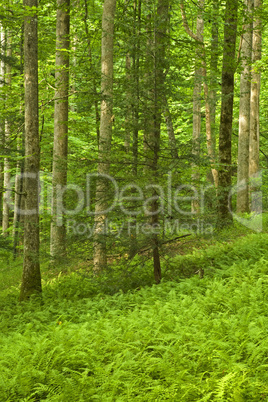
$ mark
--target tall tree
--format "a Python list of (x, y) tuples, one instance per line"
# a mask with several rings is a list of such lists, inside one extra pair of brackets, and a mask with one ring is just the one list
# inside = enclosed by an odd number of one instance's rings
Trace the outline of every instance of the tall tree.
[[(193, 89), (193, 122), (192, 145), (192, 153), (193, 157), (192, 170), (192, 181), (195, 186), (199, 187), (200, 177), (199, 165), (200, 151), (201, 122), (201, 110), (202, 74), (203, 76), (202, 60), (204, 56), (203, 51), (203, 43), (204, 21), (203, 15), (204, 13), (204, 0), (199, 0), (198, 7), (198, 13), (196, 23), (196, 35), (189, 27), (184, 9), (184, 5), (182, 1), (180, 5), (182, 14), (183, 25), (186, 31), (196, 42), (195, 63), (194, 88)], [(192, 213), (200, 213), (200, 207), (198, 198), (197, 199), (192, 200)]]
[(107, 265), (106, 243), (105, 222), (107, 217), (106, 212), (108, 204), (109, 184), (103, 177), (109, 174), (110, 170), (110, 154), (112, 133), (113, 113), (113, 55), (114, 33), (114, 19), (116, 7), (116, 0), (105, 0), (103, 5), (102, 26), (101, 61), (101, 91), (102, 97), (101, 104), (100, 125), (98, 159), (98, 176), (96, 187), (95, 218), (94, 245), (94, 273), (98, 272)]
[(261, 59), (262, 35), (262, 23), (261, 16), (262, 4), (262, 0), (254, 0), (254, 12), (253, 27), (252, 50), (252, 68), (251, 91), (250, 108), (251, 106), (250, 125), (249, 157), (249, 176), (251, 180), (250, 188), (253, 192), (257, 184), (255, 179), (258, 175), (259, 169), (259, 133), (260, 129), (259, 118), (259, 109), (260, 89), (261, 73), (255, 63)]
[(237, 27), (238, 0), (227, 0), (226, 3), (225, 13), (224, 38), (222, 72), (222, 80), (221, 84), (222, 88), (221, 109), (219, 141), (219, 180), (218, 203), (218, 225), (223, 226), (232, 222), (232, 217), (229, 206), (231, 185), (232, 183), (231, 177), (232, 173), (231, 169), (232, 157), (232, 131), (233, 109), (234, 85), (235, 61), (235, 51)]
[[(3, 58), (5, 46), (4, 47), (5, 39), (5, 33), (4, 29), (2, 25), (0, 25), (0, 40), (1, 48), (0, 46), (1, 51), (0, 68), (0, 80), (1, 98), (1, 102), (3, 105), (4, 101), (2, 93), (4, 85), (4, 63)], [(0, 162), (0, 221), (2, 227), (3, 207), (3, 198), (4, 176), (4, 161), (1, 157)], [(5, 146), (5, 137), (4, 120), (2, 116), (1, 115), (0, 124), (0, 145), (3, 150)]]
[[(184, 8), (183, 2), (181, 2), (181, 10), (184, 27), (186, 31), (196, 42), (195, 67), (195, 74), (193, 96), (193, 137), (192, 148), (193, 158), (197, 160), (200, 158), (200, 146), (201, 124), (201, 117), (202, 83), (203, 83), (205, 103), (206, 125), (207, 149), (210, 162), (213, 181), (216, 187), (218, 186), (218, 173), (215, 167), (216, 160), (214, 142), (212, 137), (211, 116), (211, 108), (210, 95), (207, 80), (207, 74), (206, 55), (203, 36), (204, 30), (204, 20), (205, 0), (199, 0), (196, 27), (196, 35), (189, 27)], [(198, 183), (200, 179), (199, 167), (194, 160), (193, 165), (192, 181)], [(192, 212), (199, 212), (200, 209), (199, 200), (193, 200), (192, 205)]]
[[(147, 123), (145, 127), (145, 154), (146, 158), (145, 162), (146, 166), (147, 179), (156, 184), (159, 180), (159, 156), (160, 146), (161, 124), (161, 117), (163, 110), (162, 102), (165, 97), (165, 79), (164, 74), (166, 53), (165, 55), (166, 45), (166, 37), (168, 21), (169, 4), (169, 0), (158, 0), (156, 18), (152, 18), (153, 14), (149, 14), (147, 29), (148, 37), (147, 56), (147, 63), (146, 67), (150, 66), (151, 69), (147, 75), (146, 81), (148, 92), (147, 113), (146, 117)], [(159, 204), (159, 195), (156, 187), (152, 190), (150, 209), (149, 213), (151, 226), (151, 237), (154, 268), (154, 276), (157, 284), (161, 282), (161, 270), (158, 233), (160, 205)]]
[(50, 252), (52, 258), (57, 258), (65, 256), (66, 252), (66, 229), (64, 217), (60, 216), (57, 207), (57, 202), (58, 190), (63, 188), (67, 183), (67, 164), (68, 142), (68, 104), (69, 82), (69, 56), (70, 40), (69, 36), (70, 24), (70, 0), (57, 0), (56, 44), (56, 67), (55, 78), (56, 82), (54, 118), (54, 137), (53, 160), (52, 185), (53, 186), (52, 209), (51, 235)]
[(237, 180), (238, 184), (237, 193), (237, 212), (249, 212), (248, 182), (249, 178), (249, 146), (250, 124), (250, 109), (251, 79), (251, 63), (252, 41), (252, 0), (245, 0), (245, 23), (243, 29), (241, 51), (241, 58), (242, 70), (240, 78), (240, 95), (239, 118), (239, 129), (238, 152), (238, 159)]
[(99, 129), (100, 122), (99, 107), (99, 103), (97, 91), (96, 73), (95, 68), (93, 61), (92, 54), (92, 50), (91, 37), (90, 32), (88, 28), (88, 0), (84, 0), (84, 9), (85, 7), (84, 21), (85, 31), (87, 39), (88, 49), (89, 65), (91, 76), (92, 83), (92, 87), (94, 99), (95, 116), (96, 122), (96, 127), (97, 139), (99, 143), (99, 133), (100, 127)]
[(218, 70), (219, 48), (219, 0), (213, 0), (212, 11), (212, 17), (211, 38), (210, 61), (210, 89), (209, 93), (210, 103), (211, 132), (212, 144), (214, 154), (216, 155), (216, 115), (217, 93), (219, 85)]
[(168, 101), (166, 95), (163, 101), (163, 114), (165, 119), (168, 136), (169, 142), (169, 146), (171, 154), (172, 159), (174, 160), (178, 159), (178, 149), (176, 141), (175, 133), (174, 128), (172, 117), (172, 115), (170, 111)]
[[(17, 248), (19, 240), (20, 228), (22, 225), (22, 217), (20, 211), (22, 208), (23, 184), (24, 162), (20, 157), (17, 161), (16, 172), (15, 185), (14, 206), (13, 229), (13, 257), (15, 260), (17, 253)], [(17, 139), (17, 147), (18, 155), (24, 154), (24, 127), (22, 127), (22, 132), (18, 134)], [(20, 45), (20, 73), (22, 77), (24, 68), (23, 63), (23, 37), (24, 33), (23, 24), (22, 25)], [(23, 120), (24, 108), (24, 99), (23, 82), (21, 82), (21, 94), (20, 115)]]
[[(6, 236), (8, 235), (7, 229), (9, 228), (10, 198), (10, 180), (11, 176), (10, 171), (11, 167), (10, 163), (10, 159), (7, 155), (4, 160), (4, 185), (3, 208), (3, 218), (2, 223), (3, 235)], [(7, 108), (10, 101), (9, 97), (10, 99), (12, 76), (11, 58), (12, 54), (11, 39), (10, 31), (6, 35), (6, 57), (7, 61), (5, 64), (5, 75), (4, 73), (5, 80), (4, 80), (6, 88), (9, 89), (5, 91), (6, 95), (6, 106)], [(7, 150), (10, 148), (11, 126), (11, 119), (8, 115), (5, 120), (5, 126), (4, 130), (5, 134), (5, 147)]]
[(24, 228), (24, 252), (23, 271), (20, 298), (21, 301), (28, 299), (34, 293), (41, 293), (42, 289), (41, 284), (41, 278), (39, 258), (39, 165), (40, 159), (39, 144), (38, 113), (38, 26), (37, 9), (38, 5), (37, 0), (24, 0), (24, 6), (26, 13), (24, 24), (24, 74), (25, 96), (25, 175), (24, 189), (25, 193)]

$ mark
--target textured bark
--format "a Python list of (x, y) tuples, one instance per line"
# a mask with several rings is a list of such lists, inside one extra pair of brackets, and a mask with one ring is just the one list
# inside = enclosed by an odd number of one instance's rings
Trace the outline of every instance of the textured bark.
[(126, 58), (125, 64), (126, 72), (126, 105), (125, 126), (125, 134), (124, 147), (127, 154), (128, 154), (130, 150), (131, 139), (131, 135), (132, 123), (131, 125), (132, 117), (132, 100), (133, 96), (132, 91), (132, 87), (131, 78), (132, 80), (131, 71), (131, 58), (129, 53), (127, 53)]
[[(144, 126), (144, 142), (145, 164), (144, 172), (148, 184), (152, 183), (157, 184), (159, 179), (158, 163), (160, 142), (161, 126), (161, 115), (163, 111), (163, 100), (166, 96), (164, 87), (165, 81), (164, 77), (165, 61), (166, 36), (168, 20), (169, 0), (159, 0), (157, 4), (157, 13), (154, 19), (153, 13), (147, 17), (147, 51), (145, 85), (147, 92), (147, 100), (146, 105), (147, 109), (146, 118)], [(148, 213), (148, 220), (151, 227), (150, 239), (152, 247), (153, 257), (155, 282), (158, 284), (161, 280), (161, 268), (159, 250), (158, 228), (159, 224), (159, 195), (154, 188), (148, 195), (151, 199), (150, 206)]]
[(213, 0), (213, 16), (211, 34), (211, 42), (210, 73), (210, 89), (209, 93), (210, 101), (210, 111), (211, 129), (211, 133), (212, 143), (214, 155), (216, 155), (216, 111), (217, 97), (217, 93), (219, 86), (218, 69), (219, 47), (219, 32), (218, 34), (219, 26), (218, 18), (219, 12), (219, 0)]
[[(116, 7), (116, 0), (105, 0), (103, 5), (102, 26), (102, 43), (101, 66), (102, 71), (101, 84), (101, 89), (102, 97), (101, 106), (100, 125), (98, 174), (103, 175), (108, 175), (110, 170), (110, 154), (112, 133), (113, 113), (113, 54), (114, 32), (114, 19)], [(105, 211), (108, 205), (109, 189), (107, 181), (100, 178), (97, 180), (96, 191), (95, 216), (94, 249), (94, 272), (97, 273), (107, 265), (105, 224), (107, 216)]]
[[(203, 73), (202, 58), (204, 57), (203, 50), (203, 41), (204, 21), (203, 17), (204, 7), (204, 0), (199, 0), (199, 10), (196, 23), (196, 35), (191, 31), (188, 24), (184, 10), (183, 3), (181, 3), (181, 8), (184, 27), (186, 31), (197, 43), (195, 55), (195, 70), (193, 94), (193, 122), (192, 145), (192, 153), (193, 157), (192, 170), (192, 182), (198, 189), (200, 182), (200, 173), (199, 168), (200, 148), (201, 123), (201, 119), (202, 79)], [(192, 213), (200, 213), (200, 208), (199, 199), (193, 199), (192, 202)]]
[(25, 176), (24, 189), (26, 194), (25, 198), (24, 237), (24, 252), (23, 271), (20, 298), (21, 301), (29, 298), (32, 294), (41, 292), (41, 279), (39, 259), (39, 156), (39, 143), (38, 120), (38, 44), (37, 21), (37, 0), (24, 0), (24, 4), (25, 10), (29, 10), (29, 16), (25, 15), (24, 34), (24, 67), (25, 101)]
[(241, 58), (242, 70), (240, 78), (240, 95), (239, 118), (239, 129), (238, 152), (237, 189), (237, 213), (249, 212), (249, 207), (248, 185), (249, 177), (249, 145), (250, 123), (250, 103), (251, 81), (251, 63), (252, 41), (252, 0), (245, 0), (245, 19), (244, 30), (241, 48)]
[[(23, 223), (22, 215), (20, 214), (20, 210), (24, 209), (22, 204), (23, 198), (23, 182), (24, 164), (24, 160), (17, 160), (16, 173), (15, 187), (14, 206), (13, 231), (13, 258), (15, 259), (17, 255), (17, 248)], [(17, 147), (18, 155), (25, 153), (24, 146), (25, 133), (24, 132), (24, 128), (23, 126), (22, 131), (17, 138)], [(20, 46), (20, 72), (22, 76), (24, 68), (23, 63), (23, 41), (24, 30), (22, 26)], [(24, 111), (24, 97), (23, 84), (21, 84), (21, 98), (20, 111), (21, 117), (23, 117)]]
[(175, 135), (172, 118), (168, 103), (166, 96), (164, 96), (163, 101), (163, 112), (166, 124), (167, 131), (169, 140), (169, 146), (171, 154), (172, 159), (178, 159), (178, 152)]
[(134, 79), (135, 95), (134, 110), (133, 112), (134, 122), (133, 139), (132, 144), (133, 166), (132, 170), (134, 176), (137, 175), (138, 169), (137, 170), (138, 158), (138, 142), (139, 122), (140, 100), (140, 59), (141, 23), (141, 0), (136, 1), (138, 2), (134, 1), (134, 6), (135, 34), (137, 35), (137, 39), (136, 43), (134, 47), (133, 62)]
[[(166, 60), (166, 55), (165, 51), (166, 47), (166, 37), (168, 22), (169, 0), (158, 0), (157, 9), (157, 16), (156, 20), (157, 24), (155, 28), (155, 74), (154, 97), (154, 126), (153, 131), (151, 134), (151, 144), (153, 152), (152, 167), (151, 171), (155, 181), (157, 183), (159, 174), (158, 169), (158, 162), (160, 146), (161, 124), (162, 102), (165, 97), (165, 83), (164, 72)], [(154, 277), (157, 284), (161, 282), (161, 268), (159, 250), (159, 243), (157, 231), (159, 223), (159, 195), (155, 192), (151, 207), (152, 217), (152, 230), (153, 234), (152, 238), (154, 269)]]
[[(2, 227), (3, 206), (3, 190), (2, 190), (4, 186), (4, 162), (2, 158), (0, 158), (0, 223)], [(5, 144), (5, 131), (4, 120), (1, 116), (0, 121), (0, 148), (4, 150)], [(4, 85), (4, 64), (3, 60), (0, 60), (0, 88), (1, 90)], [(4, 28), (3, 28), (0, 23), (0, 41), (2, 45), (2, 49), (4, 49), (5, 37), (5, 33)], [(4, 100), (5, 99), (1, 98), (1, 103), (4, 107)]]
[(68, 104), (69, 82), (69, 51), (70, 43), (69, 39), (70, 17), (70, 4), (69, 0), (57, 0), (57, 13), (56, 36), (56, 69), (55, 76), (56, 82), (54, 118), (54, 137), (53, 160), (52, 185), (53, 186), (52, 209), (51, 235), (50, 252), (52, 258), (60, 258), (66, 256), (66, 229), (64, 216), (59, 216), (59, 211), (57, 211), (57, 188), (63, 188), (67, 183), (67, 165), (68, 143)]
[[(184, 8), (183, 1), (180, 5), (181, 9), (183, 24), (186, 31), (197, 43), (195, 58), (196, 67), (195, 68), (195, 77), (193, 95), (193, 139), (192, 152), (194, 160), (192, 167), (193, 171), (192, 176), (192, 181), (198, 185), (200, 178), (199, 168), (195, 161), (199, 161), (200, 153), (201, 115), (202, 83), (203, 82), (205, 104), (206, 122), (206, 127), (207, 149), (210, 161), (213, 180), (216, 188), (218, 185), (218, 173), (215, 167), (216, 160), (215, 155), (215, 149), (212, 136), (211, 121), (211, 110), (209, 89), (207, 83), (207, 77), (206, 56), (203, 38), (204, 22), (203, 16), (205, 7), (205, 0), (199, 0), (199, 11), (196, 24), (196, 35), (189, 27)], [(192, 212), (199, 212), (200, 209), (199, 200), (192, 200)]]
[[(132, 86), (131, 90), (132, 94), (132, 106), (131, 104), (132, 112), (132, 139), (130, 135), (130, 148), (132, 156), (132, 173), (134, 181), (135, 182), (138, 172), (138, 135), (139, 131), (140, 87), (140, 35), (141, 13), (141, 0), (138, 0), (138, 2), (134, 1), (133, 10), (133, 35), (136, 39), (133, 49), (132, 57), (131, 58)], [(138, 249), (137, 237), (136, 228), (136, 219), (134, 218), (130, 220), (130, 224), (134, 229), (134, 231), (130, 233), (129, 258), (133, 258), (136, 254)], [(138, 206), (134, 200), (134, 202), (134, 209)]]
[[(0, 160), (0, 223), (2, 228), (3, 212), (3, 198), (4, 176), (4, 161), (1, 157)], [(0, 148), (4, 150), (5, 146), (5, 126), (3, 117), (1, 117), (0, 120)], [(3, 60), (0, 60), (0, 86), (1, 92), (4, 85), (4, 64)], [(2, 45), (2, 49), (4, 49), (5, 37), (5, 33), (4, 29), (0, 24), (0, 40)], [(3, 108), (4, 106), (4, 100), (2, 96), (1, 98), (1, 104)]]
[(232, 147), (232, 126), (233, 108), (234, 86), (235, 58), (235, 50), (237, 26), (237, 18), (238, 0), (227, 0), (225, 14), (224, 39), (222, 74), (222, 90), (221, 113), (220, 123), (219, 144), (219, 179), (218, 202), (218, 225), (223, 226), (232, 222), (232, 216), (229, 207), (229, 193), (231, 189), (231, 167), (232, 159), (231, 155)]
[(260, 129), (259, 124), (259, 104), (260, 92), (261, 74), (255, 64), (259, 60), (261, 59), (262, 33), (262, 22), (261, 18), (262, 0), (255, 0), (254, 3), (253, 37), (252, 40), (252, 66), (251, 93), (251, 100), (250, 131), (249, 154), (249, 176), (251, 181), (250, 186), (250, 191), (254, 191), (255, 187), (258, 186), (258, 182), (254, 179), (258, 177), (259, 167), (259, 133)]
[(97, 87), (94, 64), (92, 59), (91, 42), (91, 36), (88, 27), (87, 23), (88, 17), (88, 0), (84, 0), (85, 11), (84, 18), (85, 32), (86, 32), (88, 47), (88, 51), (89, 61), (92, 83), (94, 98), (95, 118), (96, 122), (96, 126), (97, 140), (99, 144), (100, 128), (100, 124), (99, 103), (99, 97), (97, 91)]
[[(7, 156), (4, 160), (4, 188), (5, 190), (3, 196), (3, 211), (2, 228), (4, 236), (8, 236), (9, 220), (11, 191), (10, 190), (10, 177), (11, 179), (10, 169), (11, 167), (10, 160)], [(5, 146), (7, 149), (10, 147), (11, 127), (11, 123), (9, 115), (5, 122)], [(6, 63), (5, 68), (5, 85), (11, 89), (12, 75), (12, 70), (10, 64)], [(11, 37), (9, 32), (6, 39), (6, 56), (11, 58), (12, 54), (11, 43)], [(6, 108), (9, 101), (8, 97), (8, 93), (7, 91), (6, 104)]]
[[(15, 188), (14, 202), (14, 206), (13, 229), (13, 257), (15, 260), (17, 253), (17, 249), (19, 238), (19, 229), (21, 220), (21, 216), (20, 211), (22, 208), (23, 181), (24, 165), (24, 161), (17, 161), (16, 171)], [(23, 151), (22, 139), (20, 135), (17, 139), (17, 147), (18, 153), (22, 153)], [(25, 134), (23, 132), (22, 136)]]

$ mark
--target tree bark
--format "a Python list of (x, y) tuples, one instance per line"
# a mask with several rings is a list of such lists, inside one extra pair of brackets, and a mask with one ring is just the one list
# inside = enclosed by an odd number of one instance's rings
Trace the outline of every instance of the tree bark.
[(92, 83), (94, 99), (95, 117), (96, 123), (96, 127), (97, 139), (99, 145), (100, 127), (100, 120), (99, 107), (99, 103), (97, 89), (97, 85), (96, 81), (95, 70), (92, 57), (91, 42), (91, 38), (87, 23), (88, 15), (88, 9), (87, 0), (84, 0), (85, 10), (84, 19), (85, 31), (87, 38), (88, 48), (88, 52), (91, 76), (92, 78)]
[[(19, 242), (20, 232), (23, 223), (21, 218), (23, 216), (19, 213), (23, 207), (22, 203), (23, 197), (22, 198), (23, 190), (23, 184), (24, 164), (24, 160), (17, 160), (16, 173), (15, 186), (14, 207), (13, 230), (13, 258), (15, 259), (17, 255), (17, 247)], [(17, 147), (18, 155), (22, 154), (23, 156), (25, 153), (25, 148), (24, 144), (25, 138), (24, 126), (21, 132), (17, 138)], [(24, 31), (23, 25), (22, 28), (20, 46), (20, 73), (22, 77), (24, 71), (23, 60), (23, 46), (24, 38), (23, 40)], [(23, 82), (21, 85), (21, 95), (20, 114), (23, 119), (24, 112), (24, 99)]]
[[(9, 157), (7, 156), (4, 160), (4, 188), (5, 190), (3, 196), (3, 213), (2, 228), (4, 236), (8, 236), (9, 221), (10, 207), (10, 196), (11, 198), (10, 183), (11, 176), (10, 172), (11, 166)], [(8, 107), (9, 98), (9, 94), (11, 90), (12, 74), (12, 69), (9, 61), (5, 65), (5, 85), (10, 89), (5, 93), (7, 93), (6, 98), (6, 107)], [(11, 125), (10, 116), (7, 116), (5, 123), (5, 130), (4, 128), (5, 136), (5, 148), (9, 149), (10, 145)], [(10, 33), (7, 33), (6, 38), (6, 54), (7, 58), (11, 58), (12, 54), (11, 42), (11, 38)]]
[(213, 151), (216, 159), (216, 115), (217, 95), (217, 91), (219, 87), (218, 69), (219, 47), (219, 32), (218, 34), (219, 26), (218, 18), (219, 12), (219, 0), (213, 0), (213, 8), (212, 17), (213, 15), (211, 34), (211, 42), (210, 73), (210, 92), (209, 90), (210, 105), (211, 132)]
[(245, 0), (245, 20), (241, 51), (241, 58), (242, 70), (240, 78), (240, 95), (239, 118), (239, 129), (238, 152), (237, 188), (237, 212), (240, 213), (249, 212), (249, 196), (248, 192), (249, 170), (249, 145), (250, 123), (250, 104), (251, 82), (251, 64), (252, 42), (252, 0)]
[(38, 38), (37, 15), (37, 0), (24, 0), (24, 9), (30, 13), (25, 16), (24, 31), (24, 66), (25, 102), (25, 176), (24, 189), (26, 193), (25, 205), (24, 232), (24, 252), (23, 271), (20, 298), (21, 301), (28, 299), (33, 294), (42, 292), (39, 256), (39, 162), (40, 158), (39, 147), (38, 112)]
[(55, 76), (56, 82), (54, 118), (54, 137), (53, 160), (52, 183), (53, 190), (52, 203), (52, 212), (50, 252), (52, 259), (59, 258), (66, 256), (66, 229), (64, 216), (59, 216), (59, 212), (57, 209), (57, 190), (67, 185), (67, 166), (68, 144), (68, 104), (69, 82), (69, 55), (70, 41), (69, 37), (70, 21), (70, 0), (57, 0), (56, 46), (56, 69)]
[[(3, 190), (2, 190), (4, 186), (4, 161), (1, 157), (0, 162), (0, 215), (0, 220), (1, 226), (2, 228), (3, 214)], [(3, 149), (4, 151), (5, 145), (5, 126), (4, 119), (1, 115), (0, 124), (0, 139), (1, 149)], [(4, 86), (5, 74), (5, 70), (4, 61), (0, 59), (0, 85), (1, 93)], [(4, 43), (5, 45), (5, 32), (4, 28), (0, 24), (0, 39), (2, 46), (3, 52), (5, 48)], [(4, 97), (1, 96), (1, 103), (3, 110), (4, 108), (4, 101), (5, 103)]]
[(235, 50), (237, 26), (237, 18), (238, 0), (227, 0), (225, 12), (224, 41), (223, 53), (222, 76), (222, 90), (221, 113), (220, 122), (219, 145), (219, 179), (218, 202), (218, 226), (225, 226), (232, 222), (232, 216), (230, 212), (230, 193), (232, 182), (231, 178), (232, 148), (232, 128), (233, 108), (234, 86), (235, 58)]
[[(158, 182), (159, 173), (158, 170), (158, 162), (160, 146), (161, 125), (162, 103), (165, 98), (165, 81), (164, 72), (166, 60), (166, 53), (165, 51), (167, 42), (166, 39), (167, 28), (168, 26), (169, 0), (158, 0), (157, 9), (157, 15), (155, 31), (155, 75), (154, 98), (154, 126), (151, 139), (153, 153), (152, 174), (156, 183)], [(159, 249), (158, 229), (159, 225), (159, 194), (154, 192), (151, 211), (152, 213), (152, 233), (154, 272), (154, 276), (156, 284), (160, 283), (161, 279), (161, 267)]]
[[(216, 188), (218, 185), (218, 173), (215, 167), (216, 160), (215, 153), (215, 149), (212, 135), (211, 118), (211, 109), (209, 89), (207, 83), (207, 73), (205, 49), (203, 37), (204, 27), (204, 20), (203, 16), (205, 7), (205, 0), (200, 0), (198, 5), (199, 9), (196, 25), (196, 35), (189, 27), (184, 8), (183, 2), (180, 4), (183, 23), (186, 32), (196, 41), (197, 45), (195, 57), (195, 61), (196, 65), (195, 70), (195, 77), (193, 95), (193, 139), (192, 152), (194, 161), (192, 165), (193, 169), (192, 182), (198, 184), (200, 180), (200, 174), (198, 165), (196, 163), (200, 157), (200, 145), (201, 123), (201, 103), (202, 81), (203, 83), (205, 104), (206, 124), (207, 152), (210, 160), (212, 177)], [(192, 200), (192, 212), (199, 213), (200, 209), (199, 200)]]
[(259, 106), (260, 92), (261, 74), (256, 64), (257, 61), (261, 60), (262, 34), (262, 22), (261, 18), (262, 0), (254, 0), (254, 13), (253, 26), (252, 49), (252, 68), (251, 91), (250, 108), (251, 106), (250, 125), (249, 156), (249, 166), (250, 188), (250, 192), (254, 192), (259, 186), (258, 180), (259, 164), (259, 133), (260, 129), (259, 124)]
[(109, 187), (107, 181), (101, 177), (103, 175), (108, 175), (110, 171), (110, 156), (112, 132), (113, 114), (113, 54), (114, 32), (114, 19), (116, 7), (116, 0), (105, 0), (103, 5), (102, 26), (102, 42), (101, 65), (102, 72), (101, 81), (101, 87), (102, 99), (101, 104), (100, 127), (98, 162), (98, 173), (100, 176), (97, 180), (96, 189), (95, 218), (94, 245), (94, 272), (97, 273), (104, 268), (107, 264), (105, 223), (107, 218), (106, 211), (108, 204), (108, 199)]
[(169, 107), (168, 101), (166, 97), (166, 95), (163, 99), (163, 114), (165, 119), (166, 125), (169, 141), (169, 146), (171, 154), (172, 159), (174, 160), (178, 159), (178, 150), (176, 142), (175, 134), (174, 129), (172, 117)]

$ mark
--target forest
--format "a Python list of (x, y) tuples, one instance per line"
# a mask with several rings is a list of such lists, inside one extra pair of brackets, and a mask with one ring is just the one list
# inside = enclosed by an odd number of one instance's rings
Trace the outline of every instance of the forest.
[(268, 215), (267, 82), (266, 28), (268, 20), (268, 6), (265, 0), (132, 0), (51, 0), (3, 0), (0, 5), (0, 310), (1, 317), (0, 401), (178, 401), (253, 402), (268, 401), (267, 342)]

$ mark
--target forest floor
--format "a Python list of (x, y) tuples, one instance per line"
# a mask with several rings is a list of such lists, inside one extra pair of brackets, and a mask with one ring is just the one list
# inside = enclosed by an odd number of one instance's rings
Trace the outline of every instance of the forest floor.
[[(268, 341), (267, 337), (268, 319), (268, 233), (245, 233), (241, 227), (235, 227), (210, 238), (197, 238), (182, 245), (169, 244), (162, 257), (163, 280), (160, 285), (153, 285), (152, 262), (144, 255), (135, 257), (130, 261), (124, 257), (98, 278), (93, 278), (85, 266), (80, 271), (74, 263), (65, 274), (47, 274), (44, 281), (42, 302), (33, 298), (29, 303), (18, 303), (17, 273), (18, 266), (9, 269), (9, 287), (0, 293), (0, 348), (0, 400), (4, 402), (63, 402), (67, 401), (140, 402), (168, 401), (173, 402), (255, 402), (268, 401)], [(195, 274), (200, 269), (205, 270), (203, 278)]]

